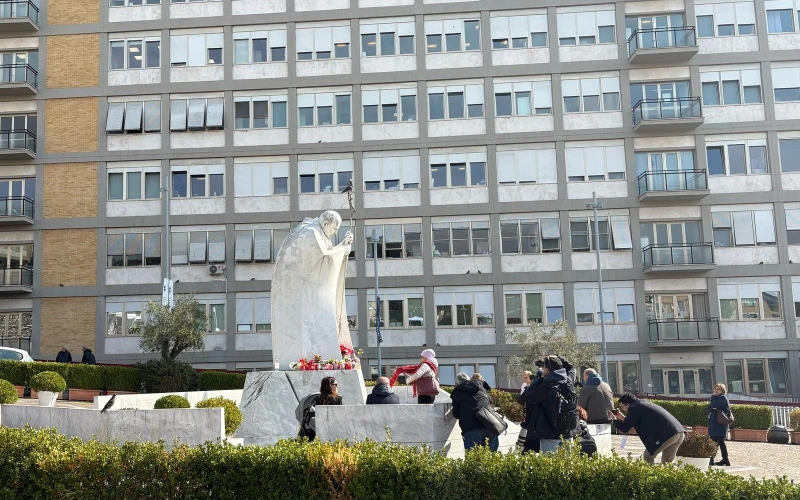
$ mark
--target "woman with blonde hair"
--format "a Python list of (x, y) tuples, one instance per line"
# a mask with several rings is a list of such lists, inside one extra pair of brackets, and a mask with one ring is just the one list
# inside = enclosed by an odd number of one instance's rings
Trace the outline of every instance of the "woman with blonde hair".
[(714, 462), (714, 456), (710, 460), (710, 465), (727, 466), (731, 465), (729, 460), (727, 448), (725, 442), (729, 426), (718, 422), (718, 414), (723, 413), (726, 417), (731, 417), (731, 411), (727, 395), (727, 389), (724, 384), (718, 383), (713, 388), (713, 392), (707, 410), (709, 417), (708, 429), (709, 437), (716, 442), (720, 451), (722, 456), (722, 460), (718, 462)]

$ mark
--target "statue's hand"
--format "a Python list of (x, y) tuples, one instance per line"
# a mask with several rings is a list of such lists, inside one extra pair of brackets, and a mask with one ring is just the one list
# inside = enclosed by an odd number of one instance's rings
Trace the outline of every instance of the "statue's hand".
[(352, 244), (354, 237), (352, 233), (353, 232), (348, 231), (345, 236), (342, 242), (342, 244), (346, 246), (350, 246)]

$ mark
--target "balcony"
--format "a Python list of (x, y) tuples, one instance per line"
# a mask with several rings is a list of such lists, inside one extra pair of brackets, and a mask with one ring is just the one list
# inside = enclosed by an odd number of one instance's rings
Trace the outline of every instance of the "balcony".
[(671, 201), (677, 201), (682, 200), (689, 201), (701, 199), (711, 193), (708, 188), (706, 170), (665, 170), (661, 171), (644, 172), (637, 177), (638, 196), (640, 201), (652, 201), (656, 200)]
[(18, 131), (0, 130), (0, 159), (31, 159), (35, 158), (36, 144), (36, 135), (29, 131)]
[(695, 27), (676, 27), (672, 28), (659, 28), (634, 31), (627, 41), (629, 60), (630, 64), (651, 63), (664, 63), (685, 62), (692, 58), (698, 51)]
[(684, 131), (693, 130), (704, 122), (702, 115), (701, 102), (699, 97), (680, 97), (682, 98), (659, 99), (642, 99), (632, 108), (634, 131), (661, 132)]
[(37, 94), (38, 80), (38, 72), (29, 65), (25, 64), (6, 64), (0, 66), (0, 96), (33, 95)]
[(39, 22), (39, 9), (31, 0), (5, 0), (0, 3), (0, 32), (14, 32), (37, 31)]
[(655, 273), (669, 273), (706, 272), (715, 268), (712, 243), (690, 243), (688, 244), (652, 244), (643, 248), (644, 272), (648, 274)]
[(10, 196), (4, 198), (0, 197), (0, 225), (23, 224), (33, 224), (35, 217), (35, 204), (32, 199), (22, 196)]
[(664, 319), (648, 320), (648, 328), (651, 347), (684, 347), (692, 345), (701, 346), (710, 346), (720, 344), (720, 333), (719, 318), (692, 319), (688, 318), (675, 318), (671, 319)]
[(32, 292), (33, 282), (33, 269), (29, 266), (19, 266), (3, 269), (0, 273), (0, 293), (4, 294), (15, 293), (28, 293)]

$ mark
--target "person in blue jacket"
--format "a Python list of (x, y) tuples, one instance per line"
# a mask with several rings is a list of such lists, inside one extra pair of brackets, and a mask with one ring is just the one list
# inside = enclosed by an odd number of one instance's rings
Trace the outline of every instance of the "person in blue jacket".
[(709, 417), (708, 429), (709, 437), (717, 443), (722, 456), (722, 460), (718, 462), (714, 463), (714, 456), (710, 460), (710, 465), (725, 466), (731, 466), (725, 441), (729, 426), (717, 422), (717, 413), (720, 412), (730, 415), (730, 408), (729, 401), (726, 395), (727, 391), (725, 384), (718, 383), (714, 386), (712, 395), (707, 410)]

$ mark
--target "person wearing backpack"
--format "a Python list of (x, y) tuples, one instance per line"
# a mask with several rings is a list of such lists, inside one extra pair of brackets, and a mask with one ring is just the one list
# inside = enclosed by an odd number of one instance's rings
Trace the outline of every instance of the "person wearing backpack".
[(561, 444), (563, 439), (571, 439), (578, 433), (579, 419), (577, 400), (575, 371), (574, 367), (565, 360), (557, 356), (548, 356), (544, 358), (543, 375), (543, 381), (533, 390), (528, 390), (525, 394), (526, 412), (531, 415), (528, 427), (528, 437), (526, 441), (539, 439), (541, 451), (545, 453), (556, 451)]

